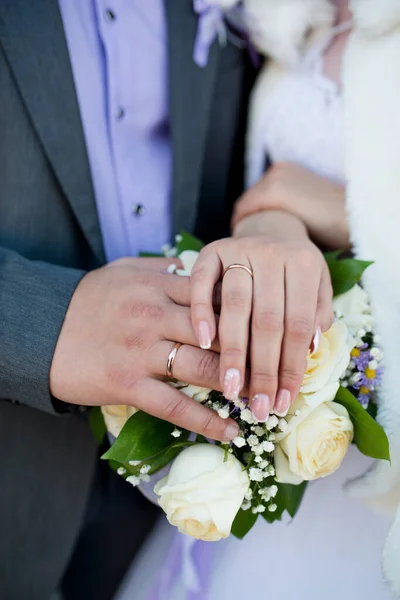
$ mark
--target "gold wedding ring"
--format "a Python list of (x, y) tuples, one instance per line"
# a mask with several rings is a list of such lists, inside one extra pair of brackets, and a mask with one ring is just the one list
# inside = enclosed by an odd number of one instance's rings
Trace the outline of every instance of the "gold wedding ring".
[(225, 275), (229, 270), (236, 269), (241, 269), (245, 271), (250, 275), (253, 280), (254, 276), (253, 272), (251, 268), (245, 265), (239, 264), (231, 264), (224, 269), (222, 277), (223, 279)]
[(176, 342), (168, 356), (167, 363), (166, 372), (166, 376), (169, 378), (173, 378), (173, 367), (176, 356), (179, 349), (182, 345), (182, 343)]

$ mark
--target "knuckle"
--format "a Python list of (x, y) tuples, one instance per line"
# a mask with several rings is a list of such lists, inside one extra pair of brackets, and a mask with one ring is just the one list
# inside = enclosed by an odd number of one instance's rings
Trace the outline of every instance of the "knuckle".
[(201, 380), (208, 381), (213, 381), (217, 378), (219, 371), (219, 358), (217, 354), (208, 352), (203, 355), (198, 364), (198, 375)]
[(190, 404), (187, 397), (180, 393), (178, 397), (174, 394), (168, 399), (165, 409), (166, 420), (177, 421), (181, 421), (185, 416), (188, 411)]
[(305, 248), (300, 250), (297, 249), (295, 254), (297, 262), (301, 268), (307, 270), (314, 269), (316, 265), (316, 255), (314, 251), (310, 248)]
[(280, 373), (281, 387), (290, 388), (295, 388), (296, 386), (300, 387), (304, 375), (304, 371), (300, 369), (296, 369), (292, 367), (282, 367)]
[(199, 285), (203, 284), (207, 281), (208, 277), (208, 269), (204, 266), (200, 266), (196, 268), (196, 266), (195, 266), (191, 274), (190, 278), (192, 283), (195, 284), (199, 284)]
[(294, 317), (288, 321), (286, 328), (287, 334), (292, 340), (299, 342), (308, 342), (312, 334), (312, 329), (313, 325), (311, 320), (305, 317)]
[(120, 394), (124, 392), (131, 391), (137, 380), (130, 371), (123, 368), (119, 366), (113, 365), (109, 365), (105, 370), (104, 375), (105, 381), (105, 385), (106, 389), (110, 390), (113, 397)]
[(201, 428), (201, 433), (208, 437), (214, 438), (215, 437), (219, 438), (223, 431), (223, 425), (218, 417), (210, 410), (205, 419)]
[(252, 387), (257, 390), (268, 389), (272, 390), (277, 388), (277, 373), (269, 373), (265, 371), (258, 371), (258, 370), (251, 373), (251, 379)]
[(137, 319), (143, 319), (159, 321), (164, 317), (164, 309), (159, 305), (149, 302), (144, 301), (140, 301), (131, 305), (130, 312), (131, 317)]
[(197, 299), (192, 302), (192, 309), (195, 314), (199, 314), (199, 313), (203, 314), (206, 312), (210, 311), (211, 308), (208, 302), (204, 299)]
[(269, 310), (265, 310), (257, 311), (253, 319), (253, 329), (255, 332), (272, 333), (283, 333), (283, 317), (277, 311), (273, 310)]
[(246, 352), (243, 348), (238, 347), (230, 346), (231, 347), (223, 348), (223, 354), (225, 358), (230, 360), (227, 362), (234, 363), (240, 363), (245, 360)]
[(123, 341), (123, 345), (125, 349), (129, 351), (136, 350), (143, 350), (146, 346), (146, 337), (141, 333), (139, 332), (125, 337)]
[(239, 288), (232, 288), (226, 292), (223, 298), (223, 301), (229, 310), (239, 310), (241, 311), (248, 307), (249, 301), (243, 291)]

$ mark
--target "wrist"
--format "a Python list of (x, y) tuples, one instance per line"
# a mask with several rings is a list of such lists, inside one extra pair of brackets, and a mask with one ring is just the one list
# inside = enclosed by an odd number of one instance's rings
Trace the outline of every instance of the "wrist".
[(266, 210), (250, 215), (244, 218), (235, 225), (232, 234), (233, 237), (252, 237), (260, 235), (267, 236), (277, 241), (289, 238), (293, 240), (308, 238), (308, 233), (305, 224), (296, 216), (283, 211), (273, 210)]

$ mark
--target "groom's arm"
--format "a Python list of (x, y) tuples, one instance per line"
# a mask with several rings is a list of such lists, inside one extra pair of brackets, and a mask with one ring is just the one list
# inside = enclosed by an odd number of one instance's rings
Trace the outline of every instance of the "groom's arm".
[(55, 409), (49, 389), (49, 373), (54, 351), (69, 303), (77, 285), (85, 274), (84, 271), (52, 265), (47, 263), (31, 261), (12, 251), (0, 247), (0, 399), (23, 403), (34, 408), (54, 413)]

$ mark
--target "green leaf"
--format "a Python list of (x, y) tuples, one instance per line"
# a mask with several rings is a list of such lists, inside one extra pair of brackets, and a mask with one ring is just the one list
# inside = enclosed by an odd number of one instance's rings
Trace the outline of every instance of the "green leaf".
[(177, 254), (179, 254), (186, 250), (191, 250), (199, 252), (205, 246), (199, 239), (188, 233), (182, 230), (180, 234), (182, 238), (177, 244)]
[(298, 485), (285, 484), (279, 483), (278, 486), (279, 491), (276, 498), (276, 502), (279, 506), (280, 503), (284, 504), (285, 509), (289, 514), (293, 518), (297, 512), (300, 506), (307, 486), (307, 482), (304, 482)]
[(390, 460), (390, 455), (389, 442), (386, 434), (384, 430), (360, 404), (356, 398), (346, 388), (340, 387), (337, 394), (335, 401), (346, 408), (354, 427), (354, 440), (359, 450), (364, 454), (375, 459)]
[(152, 258), (156, 258), (163, 257), (165, 256), (161, 253), (142, 252), (139, 252), (139, 257), (147, 258), (145, 257)]
[(237, 514), (232, 525), (231, 533), (239, 539), (243, 539), (248, 532), (249, 532), (256, 522), (259, 514), (253, 514), (251, 509), (244, 511), (240, 508)]
[(307, 482), (304, 482), (298, 485), (285, 484), (270, 481), (272, 482), (267, 485), (272, 485), (274, 482), (278, 487), (278, 492), (273, 502), (277, 505), (277, 510), (274, 512), (269, 512), (268, 508), (261, 514), (268, 523), (270, 523), (281, 520), (282, 516), (285, 511), (293, 518), (297, 512), (300, 506), (307, 486)]
[(131, 461), (143, 460), (156, 455), (176, 441), (171, 435), (176, 426), (140, 411), (130, 417), (124, 426), (118, 437), (112, 446), (102, 457), (103, 459), (116, 461), (122, 463), (127, 463)]
[(367, 261), (363, 261), (354, 259), (338, 259), (334, 252), (329, 254), (325, 255), (332, 280), (333, 294), (335, 297), (348, 291), (354, 287), (354, 285), (360, 281), (364, 272), (372, 263)]
[(99, 445), (102, 443), (106, 434), (106, 427), (103, 415), (101, 411), (100, 407), (94, 407), (90, 410), (89, 419), (89, 425)]
[(324, 253), (324, 258), (328, 265), (328, 267), (338, 260), (343, 251), (339, 250), (337, 251), (336, 251)]

